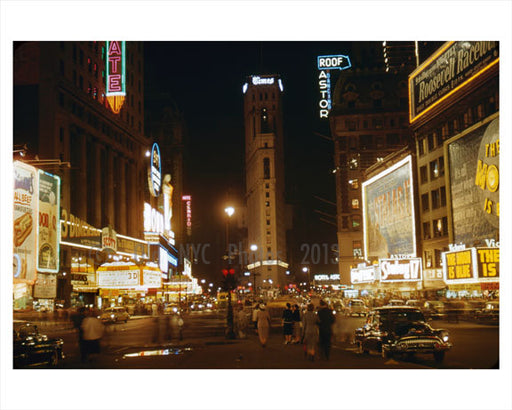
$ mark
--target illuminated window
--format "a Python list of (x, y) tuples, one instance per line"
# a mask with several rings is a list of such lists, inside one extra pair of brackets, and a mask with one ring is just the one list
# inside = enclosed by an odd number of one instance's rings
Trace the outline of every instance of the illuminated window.
[(269, 192), (265, 192), (265, 197), (268, 198), (269, 198)]
[(359, 209), (359, 200), (357, 199), (352, 199), (352, 209)]
[(434, 231), (434, 237), (440, 237), (448, 235), (447, 217), (445, 217), (434, 220), (434, 227), (433, 225)]
[(349, 169), (351, 170), (355, 170), (359, 168), (359, 155), (354, 155), (349, 161)]
[(358, 179), (352, 179), (354, 180), (349, 180), (348, 182), (350, 186), (353, 190), (355, 190), (359, 189), (359, 183)]
[(353, 241), (353, 257), (357, 259), (358, 258), (362, 258), (363, 256), (362, 249), (362, 245), (361, 241)]
[(261, 112), (260, 120), (261, 130), (262, 133), (266, 133), (270, 132), (270, 129), (268, 119), (268, 113), (266, 108), (263, 108)]
[(361, 216), (359, 215), (353, 215), (352, 218), (352, 229), (355, 230), (360, 230), (361, 220)]

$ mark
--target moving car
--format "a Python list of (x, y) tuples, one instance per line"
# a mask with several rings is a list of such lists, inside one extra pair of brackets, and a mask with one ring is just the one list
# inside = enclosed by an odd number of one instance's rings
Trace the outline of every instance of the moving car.
[(125, 307), (112, 307), (105, 309), (103, 313), (98, 317), (104, 322), (112, 322), (110, 323), (122, 322), (126, 323), (130, 317), (130, 316)]
[(350, 299), (348, 303), (346, 311), (349, 316), (364, 316), (368, 313), (368, 309), (363, 300), (359, 299)]
[(14, 368), (20, 368), (28, 366), (45, 365), (56, 366), (62, 358), (64, 360), (63, 347), (63, 340), (60, 338), (50, 338), (46, 335), (39, 333), (37, 326), (27, 321), (21, 320), (13, 320), (13, 364)]
[(385, 306), (374, 309), (368, 314), (366, 324), (361, 328), (355, 329), (355, 341), (359, 353), (367, 353), (372, 350), (381, 353), (384, 358), (388, 358), (397, 355), (432, 354), (437, 362), (441, 362), (444, 358), (445, 352), (451, 349), (452, 345), (449, 341), (449, 332), (444, 329), (434, 329), (427, 323), (423, 314), (419, 308), (400, 306), (401, 307)]
[(389, 301), (387, 305), (390, 306), (405, 306), (406, 304), (403, 300), (399, 299), (393, 299)]
[(484, 308), (480, 310), (475, 313), (475, 320), (480, 323), (487, 324), (499, 324), (499, 302), (494, 301), (490, 302), (487, 302)]
[(443, 302), (438, 300), (426, 300), (423, 306), (422, 311), (424, 315), (427, 319), (432, 319), (439, 320), (444, 318), (445, 314), (445, 306)]

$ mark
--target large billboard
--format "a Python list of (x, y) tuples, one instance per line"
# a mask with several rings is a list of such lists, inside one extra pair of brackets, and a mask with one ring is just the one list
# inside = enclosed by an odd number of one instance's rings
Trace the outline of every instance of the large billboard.
[(412, 123), (459, 90), (467, 86), (473, 80), (498, 63), (499, 59), (499, 41), (452, 41), (446, 43), (409, 76), (410, 123)]
[(448, 141), (446, 149), (449, 175), (450, 206), (453, 228), (453, 243), (472, 244), (476, 242), (483, 244), (488, 240), (499, 240), (499, 155), (500, 151), (499, 136), (499, 117), (492, 117), (482, 125), (472, 128)]
[(36, 168), (16, 160), (13, 165), (14, 175), (14, 193), (13, 204), (14, 208), (13, 223), (13, 278), (14, 282), (26, 282), (34, 285), (36, 278), (37, 246), (38, 201), (38, 173)]
[(57, 273), (59, 270), (59, 264), (60, 224), (60, 220), (59, 216), (60, 210), (60, 178), (39, 169), (39, 194), (38, 239), (38, 257), (37, 270), (41, 272)]
[(412, 169), (412, 157), (409, 155), (389, 168), (362, 184), (362, 193), (364, 228), (364, 243), (366, 259), (376, 259), (394, 257), (416, 257), (416, 237), (414, 203)]

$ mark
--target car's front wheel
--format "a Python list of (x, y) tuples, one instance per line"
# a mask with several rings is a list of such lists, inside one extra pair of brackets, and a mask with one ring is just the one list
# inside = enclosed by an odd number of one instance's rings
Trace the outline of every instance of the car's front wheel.
[(440, 351), (438, 352), (434, 352), (434, 357), (435, 361), (439, 363), (443, 361), (444, 359), (445, 353), (444, 351)]

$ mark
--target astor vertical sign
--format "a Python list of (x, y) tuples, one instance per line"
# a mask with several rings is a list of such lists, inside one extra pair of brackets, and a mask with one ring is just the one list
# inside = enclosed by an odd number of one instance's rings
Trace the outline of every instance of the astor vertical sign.
[(319, 79), (320, 97), (319, 106), (320, 110), (319, 112), (320, 118), (327, 118), (332, 105), (331, 94), (331, 77), (330, 70), (344, 70), (350, 68), (351, 66), (350, 60), (348, 56), (340, 55), (331, 55), (327, 56), (317, 56), (318, 68), (320, 71), (318, 79)]
[(125, 41), (106, 41), (106, 51), (107, 55), (106, 62), (106, 95), (113, 112), (118, 113), (123, 105), (126, 94), (126, 85), (125, 81), (126, 77), (125, 68), (126, 67), (125, 60)]

